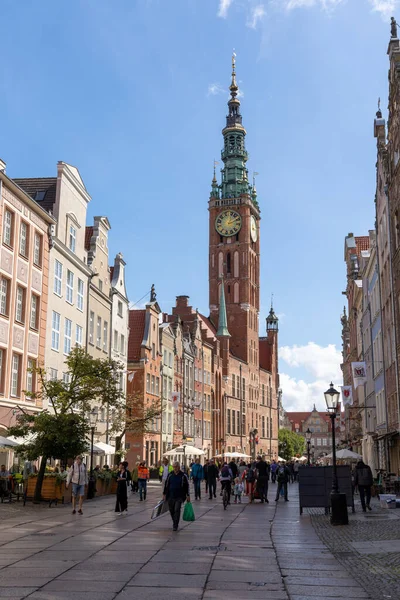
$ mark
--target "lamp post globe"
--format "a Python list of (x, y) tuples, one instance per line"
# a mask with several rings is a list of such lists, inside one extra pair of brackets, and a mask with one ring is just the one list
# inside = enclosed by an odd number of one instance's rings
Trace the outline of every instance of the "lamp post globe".
[(324, 394), (326, 404), (329, 416), (331, 420), (332, 432), (332, 489), (330, 497), (331, 505), (331, 518), (330, 520), (332, 525), (343, 525), (348, 524), (348, 518), (346, 494), (339, 493), (339, 489), (337, 473), (336, 453), (335, 422), (337, 411), (339, 404), (340, 393), (333, 386), (332, 381), (329, 388)]
[(90, 471), (90, 475), (89, 479), (88, 488), (87, 499), (93, 499), (95, 495), (95, 479), (93, 475), (93, 460), (94, 440), (94, 436), (97, 422), (98, 418), (98, 412), (95, 407), (89, 414), (89, 423), (91, 431), (91, 448)]

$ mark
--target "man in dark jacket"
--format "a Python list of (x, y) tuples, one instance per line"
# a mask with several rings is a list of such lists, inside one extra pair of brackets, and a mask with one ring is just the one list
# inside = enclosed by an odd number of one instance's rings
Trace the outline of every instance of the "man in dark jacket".
[(266, 502), (267, 503), (269, 502), (267, 497), (268, 495), (268, 485), (270, 470), (269, 464), (259, 455), (257, 458), (258, 461), (256, 465), (257, 473), (257, 481), (256, 488), (259, 495), (262, 503)]
[(219, 470), (215, 463), (213, 459), (211, 459), (208, 466), (207, 475), (209, 495), (209, 499), (216, 498), (216, 493), (217, 481), (219, 473)]
[(236, 462), (232, 459), (228, 466), (229, 466), (230, 470), (231, 469), (233, 477), (233, 481), (238, 475), (238, 467)]
[(283, 461), (281, 461), (276, 472), (278, 485), (277, 490), (275, 501), (279, 501), (279, 497), (282, 487), (284, 491), (284, 497), (285, 501), (288, 501), (288, 483), (290, 479), (291, 475), (289, 468), (285, 465)]
[(354, 485), (358, 487), (363, 512), (366, 512), (366, 508), (372, 510), (370, 505), (371, 495), (371, 487), (373, 483), (373, 477), (372, 472), (370, 467), (361, 460), (357, 463), (355, 471), (355, 476)]
[(164, 487), (164, 496), (163, 494), (164, 501), (168, 502), (170, 512), (173, 523), (173, 531), (177, 531), (179, 523), (182, 503), (186, 500), (190, 503), (189, 488), (189, 484), (187, 476), (180, 470), (180, 463), (176, 461), (173, 464), (173, 471), (169, 474)]

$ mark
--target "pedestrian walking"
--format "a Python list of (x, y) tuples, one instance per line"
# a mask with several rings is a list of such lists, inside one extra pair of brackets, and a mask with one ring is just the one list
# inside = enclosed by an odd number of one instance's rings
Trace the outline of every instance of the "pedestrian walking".
[(288, 483), (291, 477), (291, 473), (288, 467), (281, 461), (279, 464), (277, 471), (277, 480), (278, 484), (275, 501), (278, 502), (279, 500), (279, 494), (283, 489), (285, 501), (288, 501)]
[(117, 480), (116, 503), (115, 512), (121, 516), (123, 512), (127, 513), (128, 501), (127, 495), (128, 477), (128, 471), (125, 465), (125, 462), (121, 462), (119, 466), (119, 470), (117, 476)]
[(246, 470), (246, 463), (242, 460), (239, 465), (238, 470), (238, 476), (242, 483), (244, 478), (243, 475)]
[(219, 470), (213, 459), (211, 459), (209, 463), (207, 473), (208, 483), (209, 499), (216, 498), (217, 478), (218, 480)]
[(203, 479), (203, 468), (200, 463), (200, 459), (196, 459), (196, 460), (192, 467), (191, 473), (191, 477), (194, 483), (195, 499), (201, 499), (201, 482)]
[(159, 469), (159, 478), (160, 482), (164, 485), (168, 476), (169, 473), (173, 471), (173, 467), (169, 464), (169, 460), (165, 457), (163, 460), (161, 465)]
[(252, 466), (251, 463), (249, 463), (245, 472), (244, 475), (246, 483), (246, 493), (250, 498), (250, 502), (252, 502), (253, 498), (253, 490), (256, 479), (256, 474), (255, 470)]
[(278, 465), (275, 460), (273, 460), (270, 467), (271, 475), (271, 481), (272, 483), (276, 483), (276, 470), (277, 472)]
[(293, 466), (294, 477), (294, 481), (298, 481), (298, 476), (300, 465), (299, 461), (297, 460), (296, 460)]
[(138, 491), (138, 470), (139, 462), (136, 462), (135, 466), (132, 471), (131, 491), (134, 493)]
[(232, 459), (229, 463), (229, 469), (230, 467), (234, 480), (238, 475), (238, 466), (236, 462)]
[(79, 505), (78, 506), (78, 514), (82, 515), (83, 513), (82, 508), (85, 491), (85, 487), (88, 483), (88, 476), (86, 467), (82, 460), (82, 456), (77, 456), (73, 464), (69, 469), (65, 486), (66, 490), (72, 481), (72, 514), (76, 514), (76, 499), (78, 498)]
[(168, 502), (169, 509), (173, 523), (173, 531), (178, 531), (182, 503), (185, 501), (190, 502), (189, 488), (189, 484), (187, 476), (181, 470), (179, 462), (173, 462), (173, 470), (167, 477), (164, 487), (163, 499)]
[(225, 462), (222, 467), (220, 473), (219, 479), (221, 483), (221, 491), (220, 495), (223, 496), (223, 490), (226, 489), (227, 491), (228, 500), (227, 503), (230, 504), (230, 500), (232, 487), (232, 483), (234, 479), (231, 469), (227, 463)]
[(264, 457), (258, 456), (258, 461), (256, 465), (257, 473), (257, 481), (256, 488), (261, 500), (261, 503), (269, 503), (268, 496), (268, 485), (270, 470), (269, 464), (265, 461)]
[(150, 476), (149, 471), (145, 464), (145, 461), (143, 461), (139, 464), (138, 471), (138, 487), (139, 491), (140, 501), (146, 500), (147, 492), (147, 482)]
[(241, 499), (243, 492), (244, 488), (243, 484), (240, 480), (238, 476), (235, 480), (234, 485), (234, 503), (241, 503)]
[(372, 472), (370, 467), (363, 462), (361, 459), (356, 465), (355, 474), (355, 486), (358, 486), (360, 497), (363, 512), (366, 512), (366, 509), (372, 510), (370, 505), (371, 497), (371, 489), (373, 482), (373, 477)]
[(208, 491), (208, 472), (209, 460), (206, 460), (204, 465), (203, 468), (203, 476), (205, 483), (205, 492), (207, 495)]

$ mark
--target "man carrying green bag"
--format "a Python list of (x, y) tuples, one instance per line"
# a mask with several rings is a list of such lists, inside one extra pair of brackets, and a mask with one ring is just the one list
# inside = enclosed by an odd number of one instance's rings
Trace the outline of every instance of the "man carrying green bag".
[[(173, 462), (173, 471), (169, 474), (165, 483), (163, 499), (168, 502), (169, 509), (173, 523), (173, 531), (177, 531), (179, 523), (182, 503), (187, 499), (187, 504), (184, 511), (190, 505), (189, 484), (187, 476), (181, 471), (179, 462)], [(192, 509), (193, 517), (191, 520), (194, 520), (193, 507)]]

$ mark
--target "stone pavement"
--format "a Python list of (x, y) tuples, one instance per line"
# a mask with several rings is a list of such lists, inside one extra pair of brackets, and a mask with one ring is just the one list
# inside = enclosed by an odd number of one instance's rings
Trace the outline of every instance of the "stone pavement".
[(157, 600), (219, 600), (231, 595), (240, 600), (264, 598), (274, 600), (319, 600), (323, 598), (368, 598), (367, 594), (314, 532), (310, 516), (299, 516), (296, 484), (290, 486), (290, 502), (274, 502), (273, 497), (276, 487), (271, 485), (270, 504), (233, 504), (224, 512), (221, 499), (194, 501), (196, 521), (189, 524), (181, 522), (181, 530), (173, 533), (169, 514), (150, 522), (151, 509), (160, 497), (161, 489), (159, 483), (151, 483), (147, 502), (139, 502), (135, 494), (130, 496), (128, 516), (118, 516), (113, 512), (115, 499), (106, 496), (84, 504), (84, 516), (72, 515), (70, 505), (53, 508), (0, 504), (1, 531), (0, 536), (0, 598), (40, 600), (129, 600), (139, 598)]

